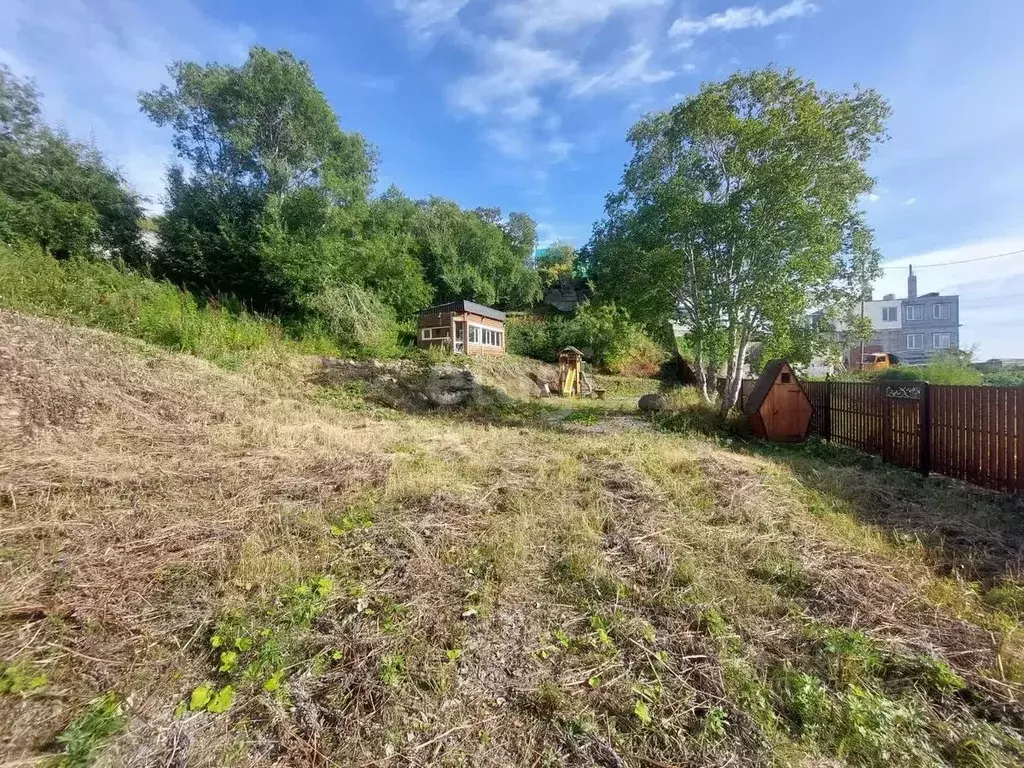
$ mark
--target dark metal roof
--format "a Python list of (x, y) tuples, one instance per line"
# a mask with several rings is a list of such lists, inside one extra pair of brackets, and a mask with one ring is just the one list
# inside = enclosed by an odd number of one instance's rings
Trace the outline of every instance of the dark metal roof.
[(450, 312), (467, 312), (504, 322), (507, 316), (504, 312), (479, 304), (465, 300), (458, 300), (452, 302), (431, 306), (420, 310), (419, 314)]
[(787, 361), (780, 359), (773, 359), (767, 363), (761, 375), (745, 401), (743, 409), (745, 414), (750, 415), (758, 412), (760, 408), (783, 368), (788, 368), (806, 398), (807, 394), (791, 366)]

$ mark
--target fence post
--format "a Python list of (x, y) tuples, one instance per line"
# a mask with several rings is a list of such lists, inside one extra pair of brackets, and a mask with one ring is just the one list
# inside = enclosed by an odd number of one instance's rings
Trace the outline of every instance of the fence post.
[(919, 415), (920, 431), (919, 443), (920, 447), (920, 472), (927, 477), (931, 470), (931, 420), (930, 386), (928, 382), (923, 382), (921, 388), (921, 397), (919, 407), (920, 411)]
[(832, 442), (832, 381), (831, 374), (826, 374), (826, 378), (824, 390), (824, 413), (822, 419), (822, 429), (826, 442)]

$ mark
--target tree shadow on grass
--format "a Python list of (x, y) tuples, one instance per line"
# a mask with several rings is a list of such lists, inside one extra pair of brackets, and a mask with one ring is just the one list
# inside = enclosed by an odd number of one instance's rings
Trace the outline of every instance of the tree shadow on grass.
[(744, 442), (743, 449), (753, 454), (764, 456), (786, 466), (805, 487), (820, 494), (823, 503), (838, 502), (838, 508), (888, 532), (902, 542), (918, 540), (924, 545), (927, 561), (939, 575), (956, 574), (966, 581), (978, 581), (985, 589), (1006, 581), (1024, 583), (1024, 498), (986, 490), (940, 476), (924, 477), (920, 474), (883, 463), (879, 458), (812, 439), (801, 446), (784, 446), (754, 441)]

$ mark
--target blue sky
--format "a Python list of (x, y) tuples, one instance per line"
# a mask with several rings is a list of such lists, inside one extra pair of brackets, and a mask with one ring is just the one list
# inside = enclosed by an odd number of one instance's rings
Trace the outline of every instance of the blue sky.
[(346, 129), (362, 131), (381, 151), (380, 188), (395, 183), (411, 196), (442, 195), (467, 207), (492, 206), (529, 212), (539, 223), (543, 241), (564, 238), (582, 245), (629, 156), (624, 134), (640, 114), (672, 105), (706, 81), (770, 63), (793, 67), (826, 88), (845, 89), (857, 83), (881, 90), (894, 107), (890, 140), (871, 162), (879, 187), (863, 204), (889, 269), (875, 292), (904, 294), (907, 263), (918, 265), (920, 291), (960, 292), (963, 343), (978, 346), (979, 357), (1024, 356), (1024, 254), (953, 266), (923, 266), (1024, 249), (1024, 48), (1017, 39), (1024, 26), (1024, 4), (1017, 0), (759, 0), (345, 0), (292, 3), (258, 0), (0, 0), (0, 61), (36, 79), (45, 96), (45, 115), (80, 138), (91, 138), (157, 208), (170, 155), (168, 134), (148, 124), (138, 111), (134, 95), (166, 81), (165, 66), (175, 59), (241, 62), (250, 44), (289, 49), (309, 63)]

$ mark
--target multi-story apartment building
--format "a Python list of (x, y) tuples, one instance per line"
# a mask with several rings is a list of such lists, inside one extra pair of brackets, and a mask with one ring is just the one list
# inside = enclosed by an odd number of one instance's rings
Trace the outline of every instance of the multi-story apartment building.
[[(959, 348), (959, 295), (943, 296), (936, 292), (918, 295), (917, 277), (910, 266), (906, 298), (897, 298), (890, 293), (880, 300), (863, 301), (863, 315), (871, 320), (873, 335), (864, 345), (864, 353), (883, 352), (894, 354), (905, 364), (923, 364), (935, 353)], [(861, 345), (857, 345), (847, 350), (846, 363), (856, 368), (861, 353)]]

